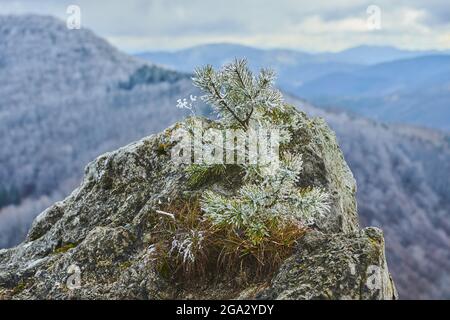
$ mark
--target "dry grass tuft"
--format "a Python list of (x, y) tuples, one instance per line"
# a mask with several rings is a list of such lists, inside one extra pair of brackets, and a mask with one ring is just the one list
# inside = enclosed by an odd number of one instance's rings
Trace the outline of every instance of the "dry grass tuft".
[(229, 226), (213, 226), (211, 222), (204, 217), (198, 199), (193, 199), (189, 201), (174, 201), (161, 208), (161, 211), (173, 214), (174, 219), (167, 215), (161, 215), (152, 232), (152, 239), (157, 249), (159, 265), (158, 269), (163, 276), (186, 283), (190, 281), (211, 280), (239, 279), (239, 283), (256, 282), (276, 271), (284, 260), (291, 255), (297, 240), (304, 235), (306, 228), (294, 222), (280, 222), (273, 220), (268, 226), (268, 236), (256, 244), (246, 236), (242, 230), (236, 230)]

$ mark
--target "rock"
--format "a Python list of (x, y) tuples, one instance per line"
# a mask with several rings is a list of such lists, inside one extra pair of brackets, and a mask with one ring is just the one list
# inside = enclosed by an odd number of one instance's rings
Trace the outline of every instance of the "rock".
[(258, 298), (269, 299), (392, 299), (397, 299), (397, 292), (388, 271), (384, 251), (384, 240), (381, 230), (374, 228), (367, 228), (352, 234), (324, 234), (317, 231), (313, 231), (305, 235), (299, 242), (297, 252), (284, 263), (277, 275), (273, 279), (269, 288), (259, 294)]
[[(309, 119), (302, 113), (293, 111), (299, 125), (294, 137), (294, 151), (303, 153), (304, 171), (300, 184), (323, 187), (331, 195), (332, 208), (328, 216), (321, 220), (299, 241), (297, 249), (274, 276), (268, 275), (263, 282), (237, 288), (218, 281), (204, 283), (201, 290), (180, 290), (179, 284), (172, 282), (159, 268), (149, 230), (161, 216), (156, 213), (160, 203), (202, 192), (189, 186), (184, 168), (170, 162), (171, 133), (183, 123), (178, 123), (162, 132), (145, 138), (113, 152), (102, 155), (86, 167), (84, 179), (80, 186), (66, 199), (53, 205), (36, 218), (25, 242), (14, 248), (0, 251), (0, 299), (123, 299), (250, 298), (303, 299), (329, 298), (370, 299), (396, 299), (395, 288), (387, 270), (382, 232), (374, 228), (359, 230), (355, 199), (356, 183), (341, 153), (334, 134), (321, 119)], [(223, 180), (209, 182), (204, 188), (234, 189)], [(379, 289), (366, 280), (375, 281), (371, 273), (377, 270)], [(207, 120), (202, 120), (207, 127), (212, 123)]]

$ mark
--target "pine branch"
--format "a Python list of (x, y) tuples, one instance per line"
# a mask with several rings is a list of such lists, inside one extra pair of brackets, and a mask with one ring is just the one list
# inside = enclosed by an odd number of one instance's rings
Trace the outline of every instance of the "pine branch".
[(220, 104), (221, 102), (222, 106), (226, 108), (232, 115), (244, 128), (244, 129), (248, 129), (248, 125), (237, 116), (237, 115), (230, 106), (226, 103), (224, 98), (221, 95), (219, 91), (213, 82), (211, 80), (211, 85), (214, 91), (215, 92), (211, 92), (211, 94), (215, 94)]

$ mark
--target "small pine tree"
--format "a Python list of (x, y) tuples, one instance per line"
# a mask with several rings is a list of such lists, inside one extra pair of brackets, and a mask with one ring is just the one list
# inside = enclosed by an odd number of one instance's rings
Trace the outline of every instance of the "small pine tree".
[(254, 77), (247, 65), (247, 61), (244, 59), (239, 60), (237, 58), (233, 63), (226, 65), (221, 71), (215, 71), (211, 65), (196, 69), (194, 78), (193, 79), (194, 85), (204, 92), (203, 100), (212, 106), (222, 121), (231, 126), (236, 124), (240, 126), (244, 129), (248, 129), (251, 121), (254, 120), (260, 121), (266, 110), (274, 108), (281, 108), (283, 103), (282, 94), (277, 90), (273, 86), (275, 75), (273, 71), (268, 69), (262, 69), (257, 77)]
[[(284, 230), (303, 229), (314, 222), (329, 211), (329, 195), (322, 189), (313, 187), (301, 188), (297, 187), (302, 171), (302, 156), (284, 151), (274, 156), (279, 157), (279, 165), (274, 167), (271, 160), (263, 164), (241, 164), (244, 172), (243, 184), (234, 197), (226, 196), (213, 191), (206, 191), (201, 198), (200, 204), (203, 215), (202, 219), (209, 221), (216, 230), (224, 230), (228, 236), (238, 235), (240, 240), (235, 242), (246, 241), (255, 248), (262, 248), (264, 243), (277, 243)], [(197, 69), (192, 82), (206, 94), (202, 98), (205, 102), (211, 104), (224, 128), (240, 128), (246, 131), (254, 127), (269, 129), (276, 128), (284, 132), (280, 142), (286, 147), (281, 149), (286, 150), (296, 126), (295, 121), (285, 113), (282, 95), (274, 86), (275, 75), (272, 70), (262, 69), (258, 76), (254, 76), (248, 66), (246, 60), (237, 60), (217, 71), (210, 66)], [(183, 263), (196, 260), (190, 249), (195, 246), (200, 248), (203, 237), (198, 237), (199, 232), (183, 233), (182, 239), (174, 238), (171, 251), (176, 253), (183, 258)], [(211, 168), (209, 165), (195, 164), (188, 168), (187, 172), (194, 175), (192, 180), (201, 181), (200, 175), (206, 175)], [(221, 167), (224, 175), (227, 165)], [(252, 252), (247, 245), (245, 251)], [(226, 238), (223, 243), (227, 243)]]
[[(296, 184), (300, 178), (302, 167), (301, 155), (293, 155), (287, 152), (281, 155), (281, 165), (272, 172), (270, 164), (265, 166), (257, 165), (245, 165), (247, 180), (239, 191), (237, 196), (229, 198), (210, 191), (206, 192), (202, 200), (202, 209), (207, 217), (216, 225), (233, 228), (240, 231), (244, 231), (255, 244), (261, 241), (268, 235), (267, 226), (272, 223), (274, 219), (285, 221), (294, 220), (305, 225), (313, 223), (315, 218), (325, 214), (329, 209), (327, 193), (317, 188), (297, 189)], [(211, 104), (224, 124), (230, 127), (238, 125), (247, 130), (252, 122), (265, 127), (273, 125), (266, 115), (274, 110), (283, 111), (283, 101), (282, 94), (274, 86), (275, 75), (272, 70), (263, 69), (256, 78), (250, 70), (245, 59), (235, 61), (216, 72), (210, 65), (196, 70), (193, 84), (205, 92), (204, 101)], [(289, 142), (290, 136), (285, 142)]]

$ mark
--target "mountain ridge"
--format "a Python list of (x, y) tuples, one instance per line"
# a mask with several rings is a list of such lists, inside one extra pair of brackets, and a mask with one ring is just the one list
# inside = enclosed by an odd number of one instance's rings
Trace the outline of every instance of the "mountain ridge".
[[(187, 55), (195, 51), (215, 53), (219, 51), (225, 52), (224, 55), (228, 52), (250, 52), (254, 54), (285, 53), (307, 58), (311, 61), (320, 62), (326, 61), (364, 65), (371, 65), (409, 58), (431, 55), (450, 55), (450, 50), (410, 50), (397, 48), (392, 46), (370, 45), (361, 45), (334, 52), (312, 52), (301, 50), (281, 48), (261, 48), (229, 42), (212, 43), (202, 44), (182, 49), (168, 50), (153, 50), (141, 51), (133, 53), (134, 56), (143, 57), (150, 60), (152, 55)], [(184, 70), (178, 66), (177, 70)], [(183, 71), (190, 71), (188, 68)]]

